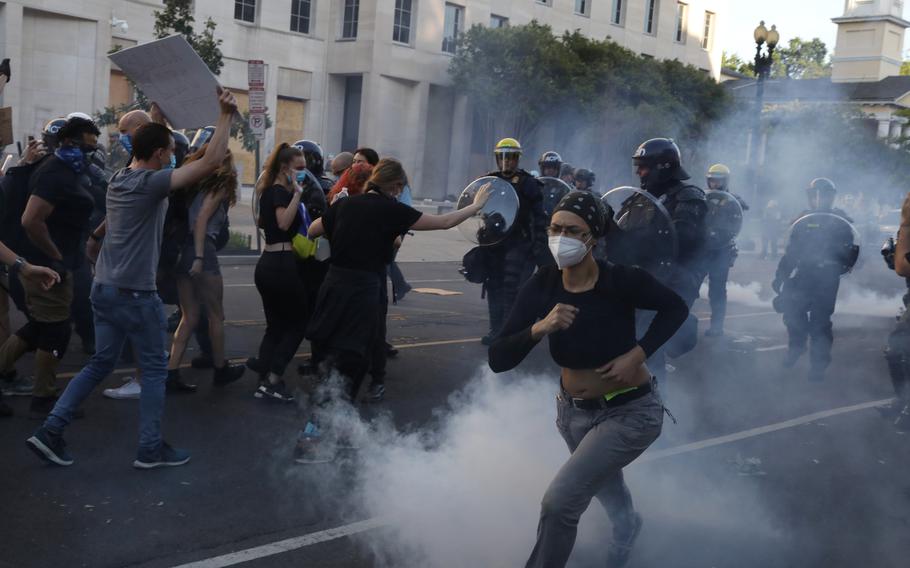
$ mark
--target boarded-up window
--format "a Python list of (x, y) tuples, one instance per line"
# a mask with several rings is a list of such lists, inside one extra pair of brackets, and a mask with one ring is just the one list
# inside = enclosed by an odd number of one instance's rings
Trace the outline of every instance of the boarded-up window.
[(304, 137), (305, 101), (289, 98), (279, 97), (277, 100), (277, 112), (274, 120), (275, 124), (275, 145), (285, 142), (292, 144)]
[(134, 99), (133, 89), (123, 73), (119, 71), (112, 70), (111, 73), (109, 88), (109, 106), (116, 108), (131, 103)]
[[(257, 172), (255, 172), (255, 156), (253, 152), (248, 152), (243, 149), (242, 142), (235, 138), (231, 138), (229, 142), (229, 148), (234, 156), (235, 164), (241, 171), (241, 184), (250, 185), (254, 184), (257, 176)], [(243, 113), (248, 110), (248, 94), (245, 92), (240, 92), (236, 90), (232, 90), (238, 104), (239, 111)], [(265, 161), (264, 149), (263, 147), (261, 155), (263, 162)]]

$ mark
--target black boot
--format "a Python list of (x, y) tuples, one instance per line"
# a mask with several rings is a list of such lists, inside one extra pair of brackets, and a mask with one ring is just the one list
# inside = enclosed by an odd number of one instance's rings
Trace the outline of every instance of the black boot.
[(195, 393), (198, 385), (185, 383), (181, 377), (179, 369), (168, 370), (168, 375), (166, 383), (166, 391), (169, 393)]
[(245, 366), (241, 365), (234, 365), (226, 363), (223, 367), (214, 369), (213, 376), (213, 382), (215, 386), (221, 387), (238, 380), (242, 377), (245, 371)]

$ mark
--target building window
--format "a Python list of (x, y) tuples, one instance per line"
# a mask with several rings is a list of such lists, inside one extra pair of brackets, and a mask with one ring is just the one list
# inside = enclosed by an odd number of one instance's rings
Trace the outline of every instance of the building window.
[(575, 12), (577, 15), (590, 16), (590, 6), (591, 0), (575, 0)]
[(505, 17), (491, 14), (490, 24), (490, 28), (495, 29), (504, 28), (508, 27), (509, 23), (509, 19)]
[(291, 0), (291, 9), (290, 30), (296, 32), (306, 34), (310, 34), (311, 10), (311, 0)]
[(658, 4), (659, 0), (646, 0), (644, 32), (650, 35), (656, 35), (657, 31), (658, 13)]
[(359, 0), (343, 0), (342, 29), (342, 39), (356, 39), (358, 30), (359, 10)]
[(612, 8), (611, 13), (611, 23), (618, 25), (624, 25), (624, 16), (625, 0), (613, 0)]
[(687, 29), (688, 5), (682, 2), (677, 2), (677, 7), (675, 39), (676, 43), (686, 43)]
[(712, 37), (715, 13), (705, 11), (704, 28), (704, 34), (702, 40), (702, 48), (707, 50), (711, 49), (713, 37)]
[(413, 12), (413, 0), (396, 0), (394, 13), (393, 36), (393, 41), (405, 44), (410, 44)]
[(452, 54), (456, 53), (456, 46), (458, 37), (462, 33), (464, 24), (464, 7), (449, 3), (445, 4), (444, 35), (442, 45), (442, 51)]
[(234, 19), (251, 23), (255, 22), (256, 0), (235, 0), (235, 6)]

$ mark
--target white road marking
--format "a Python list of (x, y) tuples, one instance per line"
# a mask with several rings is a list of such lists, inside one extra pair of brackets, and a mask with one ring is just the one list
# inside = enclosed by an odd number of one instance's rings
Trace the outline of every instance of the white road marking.
[(379, 518), (371, 518), (366, 520), (272, 543), (215, 557), (181, 565), (174, 568), (221, 568), (295, 550), (324, 542), (338, 539), (383, 526), (387, 522)]
[[(374, 517), (365, 520), (248, 549), (178, 566), (174, 568), (221, 568), (299, 549), (321, 543), (346, 537), (384, 526), (389, 522), (385, 519)], [(636, 461), (647, 462), (734, 442), (802, 425), (826, 418), (881, 406), (891, 402), (889, 398), (821, 411), (784, 421), (666, 449), (646, 453)], [(466, 342), (469, 340), (454, 340), (449, 343)], [(416, 347), (423, 344), (412, 344), (408, 347)], [(432, 342), (439, 345), (444, 342)]]
[(774, 345), (776, 346), (764, 347), (755, 349), (756, 352), (766, 352), (782, 350), (787, 349), (788, 345)]
[[(757, 312), (753, 313), (739, 314), (727, 315), (725, 319), (727, 320), (734, 319), (738, 319), (771, 315), (780, 315), (773, 311), (767, 311), (765, 312)], [(697, 321), (710, 321), (710, 316), (706, 317), (699, 317)]]

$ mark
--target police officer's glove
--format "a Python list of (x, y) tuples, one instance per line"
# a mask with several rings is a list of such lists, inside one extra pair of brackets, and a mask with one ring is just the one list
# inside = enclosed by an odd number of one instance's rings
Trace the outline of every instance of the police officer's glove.
[(771, 285), (772, 289), (776, 294), (780, 294), (783, 283), (783, 280), (779, 278), (775, 278), (772, 282)]

